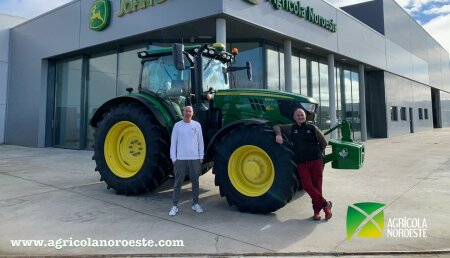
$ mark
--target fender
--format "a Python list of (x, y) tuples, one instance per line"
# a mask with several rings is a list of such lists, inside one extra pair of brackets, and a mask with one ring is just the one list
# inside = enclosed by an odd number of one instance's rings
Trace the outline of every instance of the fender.
[(207, 161), (212, 161), (210, 159), (218, 143), (227, 133), (236, 128), (241, 126), (252, 125), (265, 125), (269, 123), (269, 121), (264, 119), (261, 119), (256, 118), (252, 119), (245, 119), (236, 121), (229, 124), (219, 130), (210, 141), (206, 150), (206, 154), (205, 156)]
[(97, 127), (98, 122), (103, 118), (104, 113), (110, 110), (111, 107), (122, 103), (132, 102), (141, 104), (148, 108), (153, 115), (154, 115), (158, 122), (162, 127), (166, 129), (169, 134), (175, 120), (170, 111), (166, 111), (169, 113), (171, 121), (167, 121), (159, 108), (149, 101), (144, 97), (137, 95), (128, 95), (124, 96), (121, 96), (110, 100), (104, 103), (95, 113), (90, 122), (91, 127)]

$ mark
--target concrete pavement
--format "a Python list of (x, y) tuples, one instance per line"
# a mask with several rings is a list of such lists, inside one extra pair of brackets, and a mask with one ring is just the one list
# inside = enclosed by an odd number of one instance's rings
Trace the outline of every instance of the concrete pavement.
[[(299, 191), (293, 201), (275, 213), (264, 215), (239, 213), (235, 207), (229, 207), (225, 199), (219, 196), (218, 189), (214, 184), (214, 176), (210, 171), (200, 178), (201, 194), (201, 203), (206, 213), (196, 215), (190, 208), (191, 202), (190, 183), (184, 184), (178, 216), (168, 217), (172, 193), (170, 180), (153, 192), (138, 196), (123, 196), (106, 189), (106, 184), (99, 182), (99, 175), (94, 170), (91, 151), (78, 151), (50, 148), (39, 149), (5, 145), (0, 145), (0, 255), (105, 255), (109, 254), (126, 255), (170, 255), (220, 255), (227, 254), (250, 255), (299, 255), (318, 254), (327, 256), (351, 254), (394, 254), (398, 252), (414, 252), (420, 256), (429, 251), (442, 251), (428, 253), (426, 257), (447, 256), (450, 249), (450, 146), (450, 129), (436, 129), (436, 130), (386, 139), (369, 140), (366, 144), (366, 162), (361, 170), (333, 170), (330, 165), (326, 165), (324, 179), (324, 196), (333, 201), (333, 218), (329, 221), (314, 222), (311, 218), (312, 213), (309, 196)], [(386, 204), (384, 211), (385, 229), (381, 238), (361, 238), (356, 236), (347, 241), (346, 216), (348, 205), (362, 202), (376, 202)], [(144, 238), (157, 243), (161, 240), (182, 240), (184, 246), (168, 247), (129, 247), (83, 247), (65, 246), (58, 250), (52, 246), (42, 247), (14, 247), (10, 240), (45, 240), (47, 245), (60, 239), (68, 245), (76, 240), (140, 240)], [(387, 235), (388, 220), (395, 218), (415, 218), (426, 221), (426, 238), (394, 238)]]

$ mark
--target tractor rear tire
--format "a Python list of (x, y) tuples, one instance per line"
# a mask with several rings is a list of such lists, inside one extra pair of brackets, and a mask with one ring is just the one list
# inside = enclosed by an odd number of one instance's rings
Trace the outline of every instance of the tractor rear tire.
[(93, 147), (94, 153), (92, 159), (96, 161), (96, 166), (95, 170), (99, 172), (101, 177), (101, 181), (105, 181), (108, 188), (112, 188), (120, 194), (131, 195), (138, 194), (153, 190), (164, 182), (167, 178), (171, 168), (169, 153), (168, 135), (156, 121), (153, 115), (144, 107), (135, 103), (123, 103), (112, 108), (109, 112), (105, 113), (102, 120), (98, 122), (98, 127), (94, 135), (95, 138)]
[(296, 169), (296, 165), (293, 160), (293, 152), (288, 144), (277, 144), (275, 141), (275, 134), (271, 128), (267, 126), (255, 125), (244, 125), (230, 131), (219, 143), (215, 151), (213, 172), (215, 175), (215, 183), (219, 188), (221, 196), (225, 196), (230, 206), (235, 205), (240, 211), (254, 213), (268, 213), (276, 211), (286, 205), (292, 198), (295, 194), (298, 187), (298, 183)]

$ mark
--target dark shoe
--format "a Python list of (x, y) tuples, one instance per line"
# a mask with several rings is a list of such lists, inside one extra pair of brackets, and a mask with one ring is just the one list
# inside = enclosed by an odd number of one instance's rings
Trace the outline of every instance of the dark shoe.
[(330, 201), (328, 201), (324, 203), (323, 209), (325, 213), (325, 219), (328, 220), (332, 217), (332, 213), (331, 210), (332, 206), (332, 202)]
[(317, 220), (315, 221), (321, 220), (320, 211), (314, 211), (314, 212), (313, 220)]

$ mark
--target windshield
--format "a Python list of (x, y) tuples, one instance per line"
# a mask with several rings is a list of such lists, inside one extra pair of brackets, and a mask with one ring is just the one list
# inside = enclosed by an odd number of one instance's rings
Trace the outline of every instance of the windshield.
[[(190, 70), (188, 66), (182, 71), (177, 70), (174, 65), (172, 56), (162, 56), (157, 59), (145, 62), (144, 64), (142, 78), (142, 87), (152, 91), (162, 96), (187, 95), (190, 85)], [(204, 82), (203, 87), (203, 91), (206, 91), (212, 88), (216, 90), (229, 89), (228, 75), (226, 72), (226, 67), (221, 61), (210, 58), (203, 57)], [(186, 59), (184, 63), (189, 63)]]
[(157, 59), (145, 62), (143, 66), (141, 87), (156, 93), (160, 97), (166, 100), (174, 109), (181, 118), (182, 116), (181, 110), (185, 107), (186, 97), (189, 93), (190, 85), (190, 69), (188, 66), (183, 70), (177, 70), (173, 63), (173, 56), (162, 56)]
[(207, 89), (212, 88), (216, 90), (229, 89), (228, 75), (226, 72), (226, 66), (221, 61), (211, 58), (203, 57), (204, 82), (203, 89), (204, 87), (204, 91), (209, 90)]
[(164, 96), (168, 94), (172, 90), (178, 89), (187, 93), (188, 88), (190, 85), (190, 71), (188, 66), (185, 70), (180, 71), (176, 69), (173, 63), (173, 56), (162, 56), (154, 60), (148, 61), (144, 63), (143, 71), (142, 76), (142, 87)]
[[(190, 79), (191, 73), (190, 67), (187, 65), (184, 70), (177, 70), (173, 62), (173, 57), (170, 55), (157, 57), (153, 60), (146, 61), (143, 66), (141, 87), (154, 92), (159, 96), (169, 102), (179, 112), (185, 105), (186, 98), (190, 93), (191, 83)], [(228, 76), (226, 72), (226, 66), (218, 60), (210, 58), (203, 57), (204, 82), (203, 87), (203, 91), (205, 92), (212, 88), (216, 90), (225, 89), (229, 89)], [(189, 61), (185, 57), (185, 64), (189, 64)]]

